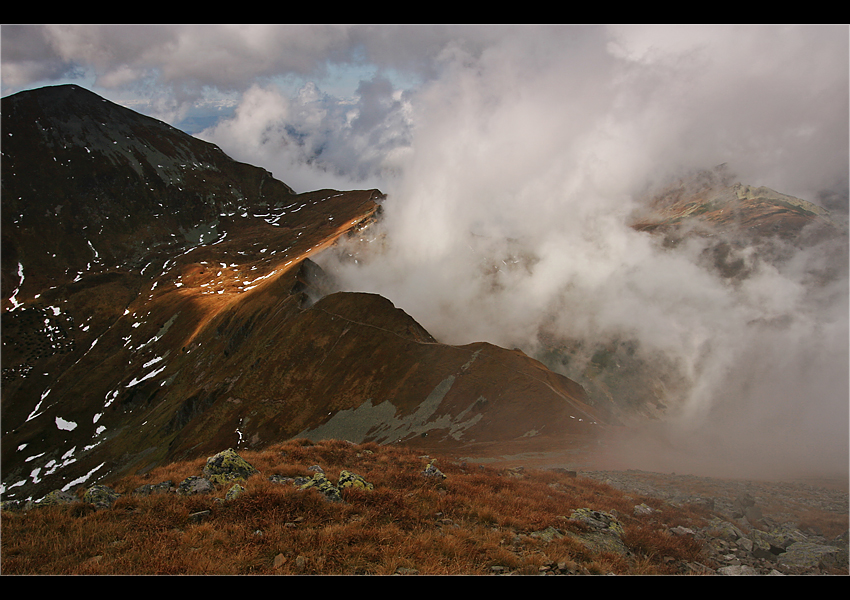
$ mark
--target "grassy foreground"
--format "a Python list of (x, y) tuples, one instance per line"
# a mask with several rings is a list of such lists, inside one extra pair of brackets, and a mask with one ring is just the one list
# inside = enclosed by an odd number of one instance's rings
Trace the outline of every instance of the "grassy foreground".
[[(294, 440), (259, 451), (238, 452), (260, 472), (243, 483), (245, 491), (233, 500), (222, 500), (229, 486), (222, 486), (212, 494), (183, 496), (172, 493), (137, 497), (131, 492), (143, 484), (172, 480), (175, 484), (202, 471), (206, 459), (174, 464), (109, 484), (122, 495), (111, 508), (98, 510), (84, 502), (2, 513), (2, 574), (447, 574), (540, 573), (589, 574), (675, 574), (684, 572), (686, 562), (702, 560), (698, 542), (666, 532), (673, 526), (698, 524), (704, 516), (689, 509), (675, 508), (653, 498), (629, 496), (602, 483), (553, 471), (502, 471), (438, 458), (435, 464), (446, 478), (422, 475), (430, 459), (404, 447)], [(343, 502), (331, 502), (316, 490), (271, 482), (269, 476), (312, 476), (309, 466), (319, 465), (334, 483), (342, 469), (353, 471), (374, 485), (374, 490), (342, 488)], [(581, 541), (589, 526), (568, 519), (573, 510), (587, 508), (615, 515), (623, 528), (621, 539), (628, 552), (593, 549)], [(635, 517), (634, 506), (643, 503), (658, 510)]]

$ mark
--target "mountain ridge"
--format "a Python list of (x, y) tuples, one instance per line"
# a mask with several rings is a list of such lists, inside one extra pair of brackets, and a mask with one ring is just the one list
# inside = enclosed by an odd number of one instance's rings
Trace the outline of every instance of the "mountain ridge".
[(438, 343), (424, 328), (386, 299), (367, 294), (339, 293), (310, 257), (379, 219), (384, 196), (379, 190), (319, 190), (297, 194), (265, 170), (228, 159), (221, 150), (71, 85), (20, 93), (3, 99), (3, 308), (2, 470), (4, 498), (39, 497), (49, 491), (145, 471), (168, 461), (195, 457), (224, 447), (257, 448), (321, 428), (336, 415), (373, 403), (382, 411), (380, 419), (362, 420), (364, 440), (391, 432), (392, 439), (455, 446), (460, 442), (494, 443), (550, 431), (557, 436), (592, 436), (602, 423), (579, 386), (523, 354), (488, 345), (456, 347)]

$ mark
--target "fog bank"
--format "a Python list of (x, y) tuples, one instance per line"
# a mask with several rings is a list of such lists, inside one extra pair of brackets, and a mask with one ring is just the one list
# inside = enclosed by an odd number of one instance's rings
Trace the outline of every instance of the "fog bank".
[[(691, 464), (716, 462), (729, 472), (820, 469), (846, 472), (848, 451), (848, 323), (846, 237), (801, 251), (775, 242), (768, 256), (755, 247), (737, 251), (751, 273), (744, 281), (730, 281), (708, 268), (700, 257), (708, 242), (698, 238), (672, 249), (630, 227), (628, 217), (648, 187), (677, 175), (727, 162), (743, 183), (766, 186), (813, 201), (831, 185), (846, 206), (847, 134), (847, 55), (829, 58), (812, 31), (687, 29), (687, 33), (628, 29), (584, 32), (577, 40), (545, 35), (507, 39), (474, 56), (457, 47), (446, 49), (439, 77), (418, 90), (411, 118), (411, 147), (399, 162), (399, 175), (386, 182), (385, 216), (376, 241), (351, 247), (358, 263), (323, 260), (348, 289), (381, 293), (413, 316), (439, 340), (457, 345), (481, 339), (536, 355), (541, 351), (541, 331), (592, 350), (629, 339), (647, 366), (674, 370), (682, 385), (665, 396), (666, 423), (642, 454), (633, 446), (629, 455), (648, 457), (660, 439), (666, 439), (665, 452), (696, 459)], [(796, 52), (805, 43), (816, 44), (811, 63)], [(829, 111), (838, 129), (829, 131), (816, 106)], [(818, 60), (833, 61), (830, 81)]]

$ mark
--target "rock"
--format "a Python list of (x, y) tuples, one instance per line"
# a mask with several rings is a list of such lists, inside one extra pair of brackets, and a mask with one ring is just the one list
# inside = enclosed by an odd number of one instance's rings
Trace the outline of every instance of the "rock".
[(368, 482), (361, 476), (347, 470), (341, 471), (337, 485), (339, 489), (348, 488), (352, 488), (368, 490), (374, 490), (374, 485)]
[(712, 511), (715, 510), (715, 502), (714, 498), (706, 497), (696, 497), (698, 498), (691, 499), (688, 503), (706, 510)]
[(780, 565), (800, 569), (821, 568), (835, 566), (839, 566), (839, 561), (840, 549), (836, 547), (832, 546), (808, 542), (794, 542), (788, 546), (786, 552), (780, 555), (777, 560)]
[(188, 495), (210, 493), (214, 490), (212, 483), (204, 477), (198, 476), (190, 476), (180, 483), (177, 489), (177, 493), (183, 495)]
[(238, 483), (236, 483), (229, 489), (225, 496), (225, 500), (232, 500), (238, 497), (246, 489)]
[(18, 500), (12, 500), (8, 501), (4, 501), (0, 502), (0, 510), (5, 511), (20, 511), (25, 509), (26, 503), (22, 501)]
[(431, 460), (426, 466), (422, 473), (425, 477), (441, 479), (446, 479), (446, 475), (441, 472), (435, 465), (435, 460)]
[(763, 517), (763, 514), (760, 508), (755, 506), (745, 507), (743, 515), (751, 523), (760, 521)]
[(299, 488), (303, 490), (312, 489), (316, 489), (329, 500), (335, 502), (343, 502), (338, 488), (331, 483), (323, 473), (316, 473), (314, 476)]
[(772, 560), (778, 555), (784, 552), (787, 542), (783, 536), (770, 533), (755, 529), (751, 531), (749, 539), (752, 541), (752, 553), (757, 558)]
[(755, 505), (755, 501), (753, 497), (748, 493), (744, 492), (736, 497), (735, 504), (736, 508), (738, 508), (742, 510), (748, 507), (751, 507)]
[(695, 562), (684, 563), (684, 569), (687, 574), (698, 575), (705, 575), (714, 574), (714, 571), (709, 567), (701, 563)]
[(708, 530), (709, 535), (728, 541), (733, 542), (737, 541), (740, 538), (745, 537), (743, 532), (733, 524), (727, 521), (717, 518), (711, 520)]
[(602, 511), (598, 511), (586, 508), (574, 510), (570, 517), (571, 521), (582, 523), (591, 528), (590, 532), (579, 534), (569, 534), (594, 552), (610, 552), (625, 555), (631, 553), (620, 538), (624, 532), (622, 525), (612, 514)]
[(574, 510), (569, 520), (581, 522), (595, 529), (602, 531), (610, 531), (618, 535), (622, 535), (623, 531), (622, 526), (616, 518), (611, 514), (603, 511), (599, 511), (586, 508), (583, 508)]
[(268, 480), (273, 483), (284, 485), (291, 484), (298, 486), (302, 485), (307, 482), (307, 478), (302, 478), (304, 477), (297, 478), (285, 476), (278, 474), (276, 474), (269, 477)]
[(737, 541), (738, 547), (748, 553), (752, 552), (754, 548), (754, 543), (751, 539), (747, 538), (742, 538)]
[(646, 515), (652, 514), (655, 510), (649, 506), (643, 503), (635, 506), (633, 512), (635, 516)]
[(166, 493), (170, 492), (173, 486), (173, 482), (170, 480), (155, 484), (145, 484), (136, 488), (133, 492), (134, 495), (145, 496), (152, 495), (150, 494)]
[(50, 506), (73, 503), (78, 501), (76, 496), (64, 490), (54, 490), (45, 496), (34, 505), (39, 506)]
[(744, 565), (733, 565), (719, 568), (717, 571), (718, 574), (723, 575), (741, 576), (742, 575), (759, 575), (758, 571), (752, 567)]
[(203, 474), (208, 480), (214, 484), (225, 484), (235, 480), (246, 480), (258, 471), (253, 466), (243, 459), (232, 449), (228, 449), (209, 458), (203, 470)]
[(299, 572), (303, 572), (306, 568), (307, 564), (307, 558), (302, 555), (298, 555), (296, 558), (296, 567)]
[(564, 468), (560, 467), (555, 467), (551, 469), (554, 472), (566, 475), (568, 477), (573, 478), (577, 477), (577, 471)]
[(561, 538), (564, 535), (554, 527), (550, 526), (543, 530), (531, 533), (529, 537), (540, 539), (547, 543), (551, 542), (552, 540)]
[(107, 486), (101, 485), (96, 485), (87, 489), (83, 497), (83, 501), (93, 505), (98, 509), (111, 508), (114, 503), (121, 495)]

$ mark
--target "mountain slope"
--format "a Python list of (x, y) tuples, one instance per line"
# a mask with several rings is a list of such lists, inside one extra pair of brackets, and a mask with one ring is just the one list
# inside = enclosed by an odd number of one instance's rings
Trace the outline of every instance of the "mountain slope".
[(549, 436), (592, 436), (602, 421), (586, 403), (582, 388), (519, 352), (484, 344), (456, 347), (440, 344), (410, 317), (377, 295), (339, 293), (309, 257), (379, 218), (382, 195), (376, 190), (349, 191), (323, 190), (298, 194), (263, 170), (231, 160), (216, 147), (106, 101), (76, 86), (57, 86), (3, 98), (2, 415), (2, 469), (4, 498), (38, 498), (50, 491), (147, 470), (174, 459), (195, 457), (230, 446), (259, 448), (294, 436), (355, 438), (359, 441), (427, 440), (428, 444), (489, 443)]

